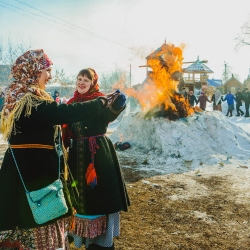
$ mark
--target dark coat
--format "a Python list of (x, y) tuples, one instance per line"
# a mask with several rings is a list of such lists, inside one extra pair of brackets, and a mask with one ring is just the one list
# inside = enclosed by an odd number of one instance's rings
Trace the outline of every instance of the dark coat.
[(208, 97), (204, 95), (202, 96), (203, 95), (199, 96), (197, 104), (200, 102), (200, 108), (204, 110), (205, 110), (206, 106), (206, 103), (207, 101), (211, 103), (211, 102), (208, 98)]
[(244, 96), (243, 96), (242, 92), (237, 92), (235, 95), (236, 100), (237, 104), (237, 106), (242, 106), (242, 100), (244, 100)]
[(189, 92), (186, 91), (182, 92), (182, 94), (186, 100), (187, 96), (188, 98), (188, 93)]
[[(22, 114), (16, 125), (20, 133), (11, 136), (10, 140), (10, 144), (14, 145), (21, 144), (42, 144), (54, 146), (54, 133), (55, 129), (54, 125), (72, 122), (76, 122), (83, 119), (84, 117), (88, 118), (99, 114), (103, 108), (103, 106), (100, 100), (95, 100), (84, 104), (80, 103), (69, 105), (63, 104), (58, 106), (56, 102), (48, 103), (44, 102), (37, 107), (37, 109), (33, 108), (31, 115), (27, 117)], [(34, 220), (26, 198), (25, 191), (18, 173), (12, 155), (8, 149), (4, 156), (3, 162), (0, 171), (0, 230), (11, 230), (17, 228), (28, 229), (46, 225), (52, 223), (53, 221), (40, 225), (36, 224)], [(23, 148), (18, 149), (13, 149), (15, 157), (24, 181), (28, 190), (32, 191), (40, 189), (54, 182), (58, 177), (58, 156), (55, 149)], [(72, 209), (70, 200), (67, 194), (67, 189), (64, 188), (67, 203), (70, 211), (57, 219), (68, 216), (72, 214)]]
[(196, 103), (198, 103), (197, 97), (196, 99), (195, 95), (188, 95), (188, 100), (190, 105), (193, 106), (194, 106), (194, 103), (198, 104)]
[(250, 102), (250, 92), (245, 92), (243, 96), (244, 97), (243, 101), (244, 99), (245, 103), (249, 104)]
[(96, 137), (96, 141), (99, 148), (96, 149), (96, 153), (94, 157), (94, 164), (97, 176), (97, 185), (93, 188), (86, 184), (85, 174), (91, 158), (89, 147), (89, 139), (75, 140), (71, 140), (73, 144), (69, 151), (69, 166), (75, 180), (77, 180), (77, 185), (79, 193), (79, 197), (77, 200), (77, 204), (74, 204), (77, 209), (77, 213), (81, 214), (90, 215), (109, 214), (121, 211), (127, 211), (129, 204), (130, 204), (125, 184), (122, 173), (113, 144), (109, 138), (103, 134), (106, 134), (109, 122), (115, 120), (123, 109), (117, 112), (112, 108), (104, 108), (99, 116), (93, 118), (85, 119), (80, 122), (67, 124), (75, 137), (79, 138), (100, 135), (104, 136)]

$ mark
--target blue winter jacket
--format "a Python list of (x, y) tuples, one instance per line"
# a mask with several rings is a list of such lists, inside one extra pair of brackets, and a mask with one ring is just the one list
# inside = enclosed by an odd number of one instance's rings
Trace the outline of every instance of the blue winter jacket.
[(236, 99), (234, 95), (232, 94), (228, 94), (224, 97), (224, 101), (227, 101), (227, 104), (230, 105), (234, 104), (234, 99), (236, 102)]

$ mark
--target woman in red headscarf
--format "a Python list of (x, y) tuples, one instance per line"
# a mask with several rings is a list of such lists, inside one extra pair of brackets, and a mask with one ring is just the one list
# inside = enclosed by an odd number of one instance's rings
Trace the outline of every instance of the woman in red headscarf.
[[(76, 188), (80, 194), (71, 198), (77, 211), (75, 218), (75, 229), (70, 231), (69, 235), (74, 238), (75, 247), (80, 247), (84, 244), (87, 249), (114, 249), (113, 237), (119, 236), (120, 215), (119, 211), (127, 211), (129, 204), (129, 200), (122, 174), (113, 144), (106, 135), (108, 124), (116, 119), (125, 108), (126, 96), (117, 90), (118, 97), (115, 100), (112, 106), (105, 108), (98, 116), (91, 118), (85, 118), (80, 122), (73, 122), (63, 125), (63, 139), (65, 147), (68, 148), (69, 154), (68, 164), (75, 181)], [(73, 97), (67, 103), (72, 103), (85, 102), (105, 95), (99, 91), (98, 76), (94, 70), (88, 68), (80, 71), (77, 78), (76, 90)]]
[[(58, 179), (59, 161), (58, 155), (55, 146), (55, 138), (57, 135), (57, 125), (65, 123), (77, 122), (100, 114), (108, 102), (107, 98), (90, 101), (91, 102), (58, 105), (45, 90), (46, 85), (51, 78), (51, 72), (52, 62), (42, 49), (28, 51), (18, 58), (12, 67), (12, 75), (14, 80), (9, 86), (6, 92), (6, 96), (1, 118), (1, 124), (4, 139), (8, 140), (10, 146), (14, 153), (12, 156), (10, 149), (6, 151), (0, 171), (0, 249), (21, 249), (52, 250), (66, 248), (65, 235), (66, 230), (65, 226), (66, 218), (70, 218), (73, 214), (73, 209), (69, 197), (68, 190), (64, 187), (64, 194), (68, 209), (68, 212), (55, 219), (42, 224), (37, 224), (33, 217), (31, 210), (28, 203), (22, 179), (28, 191), (34, 191), (46, 187)], [(17, 163), (21, 176), (18, 174)]]

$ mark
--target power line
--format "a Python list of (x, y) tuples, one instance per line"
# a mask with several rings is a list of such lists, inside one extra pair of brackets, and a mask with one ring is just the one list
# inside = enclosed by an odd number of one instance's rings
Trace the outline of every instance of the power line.
[[(63, 20), (64, 19), (57, 18), (45, 12), (39, 10), (29, 5), (24, 2), (18, 1), (16, 0), (16, 2), (23, 4), (27, 6), (44, 14), (60, 20), (69, 24), (70, 25), (66, 25), (60, 22), (54, 20), (50, 18), (48, 18), (26, 10), (1, 1), (0, 2), (0, 7), (2, 7), (20, 15), (24, 16), (29, 19), (33, 20), (47, 26), (51, 27), (60, 31), (66, 34), (69, 34), (74, 36), (78, 38), (79, 39), (86, 41), (87, 39), (86, 37), (84, 38), (79, 35), (82, 35), (71, 31), (72, 29), (76, 31), (77, 32), (84, 32), (88, 34), (112, 43), (114, 43), (117, 45), (119, 45), (131, 50), (136, 51), (138, 51), (136, 49), (128, 47), (110, 40), (108, 40), (92, 32), (90, 32), (79, 27), (75, 25)], [(119, 70), (127, 68), (125, 65), (124, 67), (115, 68)], [(108, 71), (104, 71), (99, 73), (113, 72), (112, 71), (114, 70), (110, 70)], [(59, 26), (67, 27), (63, 28)], [(77, 28), (72, 28), (71, 26), (75, 27)], [(70, 30), (66, 29), (70, 27)]]
[[(1, 5), (1, 2), (3, 3), (1, 0), (0, 2), (0, 6), (7, 9), (11, 10), (11, 11), (19, 14), (28, 18), (29, 19), (34, 20), (44, 25), (49, 25), (51, 27), (61, 31), (64, 33), (72, 35), (80, 39), (85, 41), (87, 40), (86, 38), (84, 39), (77, 34), (73, 33), (68, 30), (63, 29), (59, 27), (57, 27), (54, 25), (50, 23), (48, 23), (43, 20), (41, 20), (32, 16), (28, 14), (25, 14), (19, 11), (20, 10), (15, 10), (18, 9), (20, 8), (18, 8), (13, 6), (5, 6)], [(10, 7), (14, 7), (15, 9), (14, 9)], [(7, 5), (9, 5), (8, 3)]]
[(106, 38), (97, 34), (87, 30), (75, 25), (68, 22), (62, 19), (56, 17), (43, 11), (41, 11), (38, 9), (26, 3), (21, 1), (15, 0), (17, 2), (29, 7), (46, 15), (62, 21), (66, 23), (66, 24), (56, 21), (34, 13), (20, 8), (4, 2), (0, 1), (1, 2), (12, 7), (16, 8), (31, 14), (37, 16), (44, 18), (50, 21), (60, 25), (66, 26), (72, 29), (73, 28), (74, 30), (87, 33), (87, 34), (95, 37), (108, 42), (124, 47), (131, 50), (136, 51), (134, 48), (129, 47), (122, 44)]

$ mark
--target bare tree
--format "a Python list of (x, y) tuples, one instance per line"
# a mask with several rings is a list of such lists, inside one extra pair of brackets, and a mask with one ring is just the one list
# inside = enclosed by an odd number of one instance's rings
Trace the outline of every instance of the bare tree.
[(23, 40), (22, 38), (13, 39), (11, 38), (6, 39), (0, 38), (0, 64), (3, 65), (12, 65), (17, 58), (19, 56), (31, 48), (31, 45), (27, 45)]
[(238, 50), (243, 46), (249, 46), (250, 44), (250, 14), (248, 17), (248, 20), (243, 24), (241, 28), (240, 33), (238, 33), (236, 39), (235, 37), (236, 44), (235, 49)]
[(55, 69), (55, 75), (54, 75), (52, 83), (56, 82), (64, 86), (70, 85), (75, 83), (75, 81), (74, 76), (67, 76), (64, 70), (65, 69)]
[(111, 92), (112, 86), (112, 82), (110, 80), (108, 75), (102, 74), (100, 80), (100, 85), (102, 88), (105, 94), (108, 94), (106, 93)]
[[(55, 91), (58, 91), (61, 97), (65, 97), (67, 98), (71, 97), (73, 93), (75, 90), (75, 85), (76, 81), (75, 76), (69, 76), (65, 73), (64, 69), (55, 69), (55, 73), (53, 74), (53, 78), (48, 84), (46, 91), (51, 93), (51, 95), (54, 95)], [(53, 85), (53, 83), (57, 83), (60, 85)]]
[(17, 58), (19, 56), (31, 48), (31, 45), (27, 45), (21, 38), (15, 39), (10, 38), (6, 39), (4, 39), (0, 37), (0, 84), (1, 86), (5, 86), (9, 84), (11, 80), (11, 67), (14, 62)]
[(115, 69), (115, 70), (108, 74), (102, 74), (100, 80), (100, 85), (105, 93), (106, 93), (110, 92), (115, 89), (122, 89), (122, 90), (127, 88), (129, 84), (128, 82), (129, 80), (129, 76), (128, 72), (125, 71), (120, 69)]

